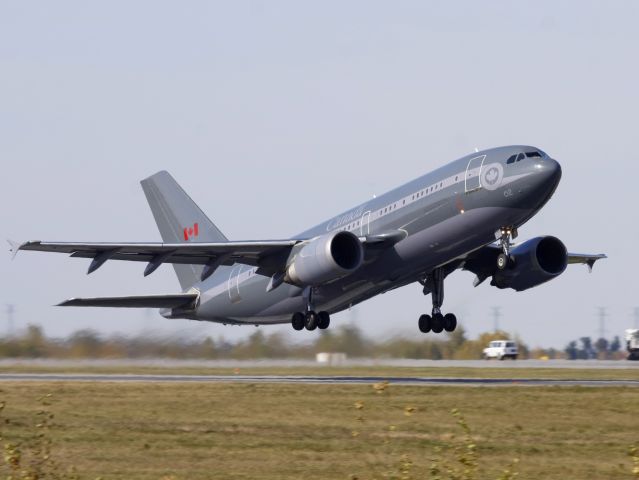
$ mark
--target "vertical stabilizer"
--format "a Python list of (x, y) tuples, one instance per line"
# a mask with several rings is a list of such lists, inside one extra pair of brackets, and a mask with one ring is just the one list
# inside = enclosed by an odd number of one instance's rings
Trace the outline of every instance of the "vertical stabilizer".
[[(224, 242), (229, 241), (179, 185), (167, 171), (161, 171), (141, 181), (141, 184), (163, 240), (166, 243), (211, 242)], [(175, 270), (182, 289), (187, 290), (201, 279), (202, 265), (187, 265), (173, 264)]]

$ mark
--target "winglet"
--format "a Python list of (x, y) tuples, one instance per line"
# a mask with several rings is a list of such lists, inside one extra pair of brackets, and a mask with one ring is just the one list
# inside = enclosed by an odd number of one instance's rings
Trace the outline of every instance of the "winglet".
[(586, 265), (591, 273), (595, 263), (599, 260), (608, 258), (606, 254), (580, 254), (568, 253), (568, 263), (571, 264), (580, 263)]
[(11, 257), (12, 261), (16, 256), (21, 247), (24, 245), (24, 242), (22, 243), (11, 240), (12, 239), (7, 239), (7, 243), (8, 242), (10, 246)]
[(596, 261), (601, 259), (605, 259), (608, 258), (606, 254), (602, 254), (598, 256), (594, 256), (586, 260), (585, 264), (586, 263), (588, 267), (590, 273), (592, 273), (593, 268)]

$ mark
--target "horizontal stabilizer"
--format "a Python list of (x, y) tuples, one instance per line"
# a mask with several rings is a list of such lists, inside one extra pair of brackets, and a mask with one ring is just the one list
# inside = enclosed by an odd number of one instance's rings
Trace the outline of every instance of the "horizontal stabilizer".
[(199, 295), (198, 293), (183, 293), (179, 294), (154, 295), (138, 296), (104, 297), (88, 298), (72, 298), (60, 303), (56, 306), (107, 307), (136, 308), (173, 308), (195, 306)]

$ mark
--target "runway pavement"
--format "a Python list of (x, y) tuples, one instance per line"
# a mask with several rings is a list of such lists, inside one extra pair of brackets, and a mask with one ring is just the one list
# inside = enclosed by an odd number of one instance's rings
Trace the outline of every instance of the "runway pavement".
[[(279, 359), (235, 360), (194, 360), (159, 358), (126, 359), (54, 359), (46, 358), (26, 359), (6, 358), (0, 360), (0, 368), (7, 368), (18, 366), (57, 368), (98, 367), (151, 367), (174, 368), (259, 368), (320, 367), (324, 366), (313, 360)], [(360, 358), (350, 358), (345, 361), (331, 366), (340, 367), (398, 367), (421, 368), (493, 368), (497, 369), (506, 368), (526, 369), (533, 368), (564, 369), (620, 369), (639, 368), (639, 362), (634, 362), (623, 360), (524, 360), (510, 361), (456, 360), (393, 359), (387, 358), (374, 359)]]
[(576, 379), (476, 378), (407, 377), (351, 376), (305, 376), (271, 375), (174, 375), (114, 374), (17, 374), (0, 374), (0, 382), (26, 381), (41, 382), (121, 382), (134, 383), (139, 382), (182, 383), (186, 382), (219, 383), (268, 383), (291, 384), (372, 384), (386, 382), (398, 385), (431, 386), (560, 386), (615, 387), (623, 386), (632, 387), (639, 387), (639, 380), (584, 380)]

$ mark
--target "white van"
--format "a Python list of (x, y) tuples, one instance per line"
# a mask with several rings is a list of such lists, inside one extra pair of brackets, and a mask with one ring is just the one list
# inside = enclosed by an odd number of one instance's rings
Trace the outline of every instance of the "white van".
[(517, 359), (518, 354), (518, 350), (516, 342), (512, 341), (504, 340), (497, 340), (490, 342), (488, 347), (483, 350), (483, 355), (484, 359), (491, 359), (493, 358), (501, 360), (508, 358)]

